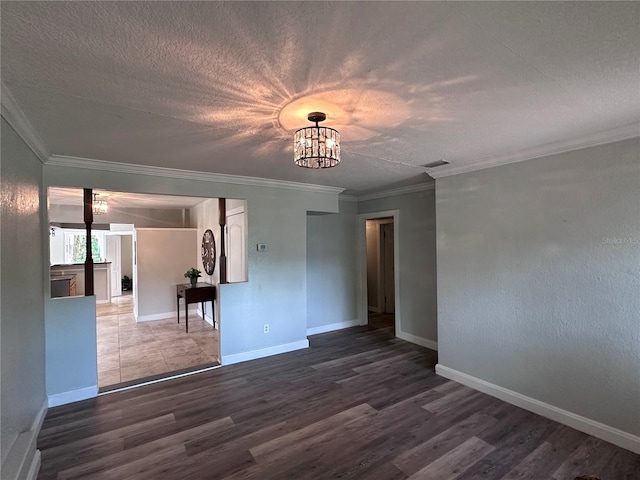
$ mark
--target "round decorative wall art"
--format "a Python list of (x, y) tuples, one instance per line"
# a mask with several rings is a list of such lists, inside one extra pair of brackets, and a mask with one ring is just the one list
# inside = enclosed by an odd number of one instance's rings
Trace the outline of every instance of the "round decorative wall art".
[(201, 247), (201, 256), (204, 270), (208, 275), (212, 275), (214, 271), (216, 262), (216, 250), (215, 239), (213, 233), (211, 229), (207, 229), (203, 235)]

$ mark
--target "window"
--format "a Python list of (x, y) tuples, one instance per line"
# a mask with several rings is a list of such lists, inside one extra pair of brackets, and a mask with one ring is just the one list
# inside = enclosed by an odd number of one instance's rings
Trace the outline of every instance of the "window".
[[(65, 263), (72, 264), (84, 263), (86, 258), (86, 236), (85, 232), (77, 231), (79, 232), (65, 232)], [(97, 232), (91, 234), (91, 255), (94, 262), (98, 262), (102, 261), (106, 258), (104, 232)]]

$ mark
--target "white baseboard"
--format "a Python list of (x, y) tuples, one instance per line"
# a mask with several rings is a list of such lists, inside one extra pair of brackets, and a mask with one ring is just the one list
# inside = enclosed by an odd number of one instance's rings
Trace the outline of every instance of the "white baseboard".
[(214, 326), (214, 322), (212, 316), (205, 314), (203, 317), (202, 310), (199, 306), (197, 309), (197, 313), (200, 317), (204, 319), (204, 321), (208, 323), (209, 325)]
[(310, 347), (307, 339), (302, 341), (294, 342), (275, 346), (257, 350), (228, 355), (222, 355), (221, 364), (224, 366), (251, 360), (302, 349)]
[(436, 368), (437, 374), (522, 408), (591, 435), (638, 454), (640, 454), (640, 437), (631, 434), (607, 425), (576, 414), (549, 404), (507, 389), (437, 363)]
[(83, 400), (96, 397), (98, 394), (98, 385), (92, 386), (48, 396), (48, 404), (49, 408)]
[(438, 345), (436, 341), (431, 340), (416, 336), (415, 335), (400, 331), (396, 332), (396, 336), (401, 339), (424, 347), (433, 350), (438, 351)]
[(369, 311), (375, 313), (380, 313), (380, 309), (377, 307), (372, 306), (368, 306), (367, 309)]
[(37, 444), (37, 439), (47, 412), (47, 400), (45, 399), (32, 424), (30, 430), (17, 436), (10, 449), (2, 465), (0, 475), (1, 479), (14, 480), (36, 480), (38, 475), (41, 461), (40, 451), (36, 448)]
[[(139, 322), (151, 321), (160, 320), (171, 318), (177, 319), (177, 311), (170, 311), (161, 313), (148, 315), (140, 315), (136, 317), (136, 321)], [(198, 315), (198, 310), (197, 306), (189, 307), (189, 315), (193, 314)], [(185, 313), (183, 307), (180, 311), (180, 316), (182, 323), (185, 318)]]
[(340, 322), (315, 327), (307, 328), (307, 336), (319, 334), (332, 331), (351, 327), (360, 325), (359, 320), (352, 320), (348, 321)]

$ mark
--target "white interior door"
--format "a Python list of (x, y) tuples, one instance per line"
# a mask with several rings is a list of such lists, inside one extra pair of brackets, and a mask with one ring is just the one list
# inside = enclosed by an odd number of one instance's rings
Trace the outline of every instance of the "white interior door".
[(119, 296), (122, 294), (121, 285), (121, 240), (119, 235), (106, 235), (106, 251), (107, 261), (111, 263), (111, 297)]
[(246, 269), (246, 241), (245, 236), (246, 222), (246, 218), (244, 210), (240, 212), (231, 214), (227, 216), (226, 242), (227, 250), (227, 277), (229, 282), (241, 282), (247, 280)]

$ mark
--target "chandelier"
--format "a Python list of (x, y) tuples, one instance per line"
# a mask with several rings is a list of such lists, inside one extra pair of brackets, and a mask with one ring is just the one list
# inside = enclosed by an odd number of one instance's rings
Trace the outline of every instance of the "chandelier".
[(321, 112), (311, 112), (307, 117), (310, 122), (315, 122), (315, 126), (302, 128), (296, 131), (294, 135), (294, 162), (301, 167), (317, 169), (334, 167), (339, 164), (341, 159), (340, 152), (340, 135), (337, 130), (327, 127), (319, 127), (318, 123), (326, 120), (326, 115)]
[(99, 194), (93, 194), (92, 208), (94, 216), (95, 215), (102, 215), (107, 213), (108, 209), (108, 205), (106, 200), (100, 200), (97, 198)]

